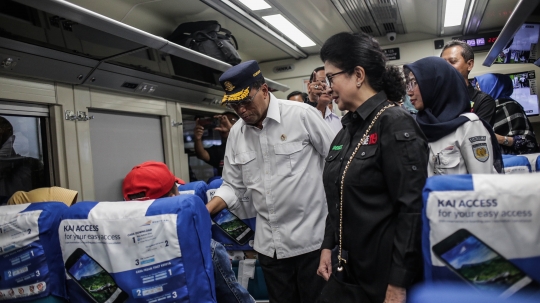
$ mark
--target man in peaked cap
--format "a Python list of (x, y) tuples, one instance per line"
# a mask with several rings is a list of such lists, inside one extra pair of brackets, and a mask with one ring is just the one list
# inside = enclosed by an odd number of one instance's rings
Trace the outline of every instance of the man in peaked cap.
[(222, 103), (235, 111), (242, 119), (231, 128), (225, 154), (222, 186), (217, 190), (214, 197), (207, 205), (210, 213), (214, 214), (227, 207), (233, 212), (242, 206), (241, 199), (248, 189), (252, 192), (250, 200), (257, 212), (254, 248), (257, 252), (268, 289), (271, 302), (315, 302), (325, 281), (316, 274), (319, 261), (319, 251), (323, 239), (327, 209), (326, 200), (322, 180), (324, 161), (334, 134), (317, 110), (307, 104), (277, 99), (271, 94), (258, 65), (255, 61), (247, 61), (229, 69), (219, 79), (225, 93)]

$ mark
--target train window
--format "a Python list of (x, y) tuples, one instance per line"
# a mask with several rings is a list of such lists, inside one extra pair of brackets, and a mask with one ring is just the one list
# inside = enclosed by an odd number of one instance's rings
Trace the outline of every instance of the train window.
[(48, 108), (44, 107), (34, 107), (22, 106), (21, 108), (11, 105), (0, 104), (0, 205), (5, 204), (12, 194), (18, 191), (28, 191), (38, 188), (51, 186), (51, 181), (53, 177), (49, 148)]
[[(217, 114), (213, 113), (198, 111), (193, 111), (185, 108), (182, 113), (183, 126), (184, 134), (183, 132), (185, 153), (188, 155), (189, 159), (190, 177), (190, 181), (200, 180), (205, 181), (220, 173), (213, 167), (204, 161), (197, 158), (195, 151), (194, 133), (195, 125), (195, 119), (200, 118), (210, 118)], [(202, 142), (204, 148), (207, 149), (213, 146), (218, 146), (222, 144), (220, 133), (214, 130), (212, 125), (208, 125), (203, 133)]]

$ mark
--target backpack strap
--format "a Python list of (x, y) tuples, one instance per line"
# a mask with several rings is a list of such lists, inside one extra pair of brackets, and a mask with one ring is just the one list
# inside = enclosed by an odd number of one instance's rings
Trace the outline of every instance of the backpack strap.
[(221, 28), (220, 31), (221, 32), (225, 33), (225, 35), (228, 39), (230, 37), (234, 41), (235, 49), (238, 50), (238, 43), (236, 39), (229, 30), (225, 29), (226, 28)]
[(218, 49), (222, 52), (224, 56), (228, 59), (235, 56), (230, 50), (229, 48), (225, 47), (224, 48), (224, 44), (222, 40), (228, 40), (227, 36), (216, 34), (214, 38), (214, 36), (207, 33), (203, 31), (200, 31), (193, 34), (194, 38), (194, 41), (199, 41), (212, 40), (215, 44)]

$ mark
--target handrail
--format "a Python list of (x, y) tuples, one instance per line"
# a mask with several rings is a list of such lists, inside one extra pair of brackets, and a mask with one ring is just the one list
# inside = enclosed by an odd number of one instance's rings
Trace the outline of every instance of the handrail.
[(534, 9), (540, 2), (540, 0), (520, 0), (516, 6), (498, 37), (488, 53), (483, 63), (484, 66), (490, 67), (503, 49), (513, 37), (534, 10)]
[[(163, 52), (178, 57), (197, 63), (210, 68), (224, 72), (232, 66), (227, 63), (177, 44), (160, 37), (141, 30), (74, 4), (63, 0), (13, 0), (19, 3), (53, 14), (66, 18), (70, 20), (122, 38)], [(289, 87), (269, 79), (265, 79), (271, 88), (281, 91), (287, 91)]]

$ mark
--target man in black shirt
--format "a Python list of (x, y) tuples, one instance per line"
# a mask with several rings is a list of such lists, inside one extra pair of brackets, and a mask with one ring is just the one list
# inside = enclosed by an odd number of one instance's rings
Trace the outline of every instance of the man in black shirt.
[(226, 112), (220, 115), (214, 116), (214, 118), (219, 120), (219, 126), (213, 129), (220, 132), (222, 144), (220, 145), (215, 145), (205, 149), (202, 142), (202, 138), (204, 131), (204, 127), (199, 119), (197, 119), (194, 131), (194, 144), (196, 156), (207, 163), (214, 167), (214, 172), (216, 176), (222, 176), (223, 164), (227, 139), (231, 128), (235, 124), (239, 117), (234, 112)]
[(496, 105), (494, 99), (487, 94), (475, 89), (469, 82), (468, 76), (474, 65), (474, 54), (471, 47), (465, 42), (457, 40), (452, 40), (444, 46), (440, 57), (444, 59), (460, 72), (461, 75), (463, 76), (468, 87), (469, 95), (471, 102), (472, 112), (474, 113), (482, 119), (492, 125), (492, 118), (495, 112)]

